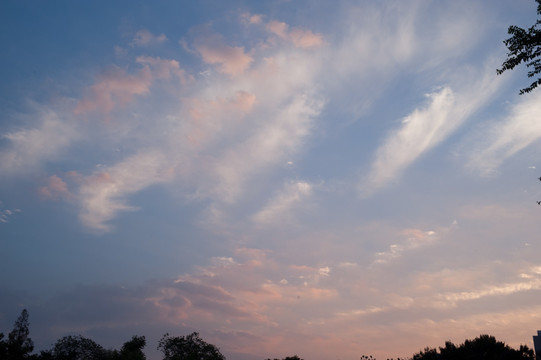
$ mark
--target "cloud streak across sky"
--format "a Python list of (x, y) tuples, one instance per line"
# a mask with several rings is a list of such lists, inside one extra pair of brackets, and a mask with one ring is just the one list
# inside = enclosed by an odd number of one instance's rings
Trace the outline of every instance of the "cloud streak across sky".
[[(7, 331), (22, 305), (30, 310), (33, 338), (41, 349), (67, 333), (82, 333), (107, 346), (118, 347), (135, 333), (147, 335), (150, 349), (165, 332), (181, 335), (196, 330), (231, 358), (256, 359), (282, 357), (295, 354), (307, 359), (409, 356), (422, 348), (490, 333), (514, 346), (529, 342), (540, 321), (538, 299), (541, 288), (536, 200), (541, 200), (538, 180), (539, 94), (516, 95), (521, 83), (520, 73), (496, 77), (495, 70), (505, 54), (501, 43), (508, 25), (526, 23), (535, 7), (525, 1), (512, 9), (505, 1), (443, 4), (420, 1), (378, 3), (341, 1), (334, 5), (273, 1), (263, 4), (244, 2), (205, 8), (192, 4), (123, 8), (117, 3), (102, 23), (105, 32), (90, 32), (85, 13), (66, 6), (64, 17), (78, 19), (77, 26), (47, 17), (48, 11), (23, 14), (49, 26), (17, 39), (1, 39), (7, 55), (0, 63), (7, 85), (1, 85), (0, 152), (0, 272), (10, 275), (0, 283), (0, 331)], [(8, 1), (0, 10), (2, 31), (29, 21), (15, 15), (19, 5)], [(57, 50), (44, 56), (36, 42)], [(31, 77), (26, 69), (29, 61), (36, 70)], [(106, 4), (98, 2), (89, 6), (96, 11)], [(68, 45), (67, 33), (79, 40)]]

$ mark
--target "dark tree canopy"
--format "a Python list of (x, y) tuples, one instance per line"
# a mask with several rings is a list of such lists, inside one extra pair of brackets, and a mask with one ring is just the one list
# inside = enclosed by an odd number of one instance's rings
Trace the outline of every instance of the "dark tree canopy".
[(66, 336), (58, 340), (55, 344), (52, 350), (42, 352), (41, 356), (45, 359), (66, 360), (101, 360), (109, 358), (110, 356), (109, 352), (103, 348), (103, 347), (92, 340), (79, 335), (75, 335), (73, 336)]
[[(528, 71), (528, 77), (533, 78), (541, 73), (541, 29), (539, 28), (541, 24), (541, 19), (538, 19), (534, 25), (527, 29), (516, 26), (510, 26), (507, 33), (513, 36), (503, 41), (508, 49), (507, 59), (503, 63), (501, 68), (497, 70), (498, 75), (507, 70), (511, 70), (522, 63), (525, 63), (526, 67), (532, 69)], [(541, 77), (539, 77), (529, 86), (520, 90), (520, 94), (528, 93), (541, 84)], [(538, 3), (537, 10), (537, 14), (541, 16), (541, 0), (534, 0)]]
[(34, 348), (33, 340), (29, 336), (28, 310), (24, 309), (14, 324), (13, 329), (8, 335), (7, 340), (4, 340), (4, 335), (0, 333), (0, 358), (7, 360), (21, 360), (30, 358), (30, 354)]
[[(288, 356), (282, 359), (283, 360), (304, 360), (296, 355), (292, 355), (294, 356)], [(273, 360), (281, 360), (276, 358)], [(270, 357), (269, 359), (265, 359), (267, 360), (271, 360)], [(362, 357), (361, 357), (361, 360), (364, 358)]]
[(120, 352), (116, 353), (115, 354), (114, 358), (120, 360), (146, 360), (146, 357), (142, 349), (146, 346), (146, 340), (144, 336), (133, 336), (131, 340), (123, 344), (122, 348), (121, 348)]
[(510, 347), (504, 343), (496, 340), (493, 336), (485, 335), (481, 335), (473, 340), (467, 340), (462, 344), (458, 346), (449, 341), (445, 343), (445, 347), (440, 347), (439, 351), (434, 348), (426, 348), (412, 357), (412, 360), (478, 360), (535, 360), (534, 351), (523, 345), (517, 350)]
[(167, 334), (165, 334), (159, 342), (158, 350), (162, 351), (164, 355), (163, 360), (225, 360), (225, 356), (220, 353), (219, 349), (215, 346), (206, 342), (200, 338), (198, 333), (195, 332), (186, 336), (178, 337), (172, 337)]

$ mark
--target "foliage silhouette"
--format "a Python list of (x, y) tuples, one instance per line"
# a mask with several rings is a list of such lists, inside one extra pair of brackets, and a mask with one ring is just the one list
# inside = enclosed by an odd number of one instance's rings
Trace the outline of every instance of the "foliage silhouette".
[(440, 347), (439, 352), (434, 348), (426, 348), (422, 351), (413, 355), (412, 360), (503, 360), (535, 360), (534, 351), (523, 345), (517, 350), (513, 349), (504, 343), (496, 340), (493, 336), (485, 335), (481, 335), (473, 340), (467, 340), (462, 344), (458, 346), (449, 341), (445, 342), (445, 347)]
[(44, 360), (48, 359), (63, 360), (106, 360), (112, 358), (112, 352), (103, 348), (103, 347), (92, 340), (79, 335), (70, 335), (59, 339), (51, 350), (41, 351), (40, 358)]
[(29, 316), (27, 309), (23, 309), (21, 313), (14, 324), (13, 329), (8, 335), (8, 339), (4, 340), (4, 334), (0, 332), (0, 359), (11, 360), (19, 360), (28, 359), (32, 356), (30, 354), (34, 348), (33, 340), (29, 336), (29, 324), (28, 320)]
[[(292, 356), (288, 356), (282, 359), (283, 360), (303, 360), (305, 359), (300, 358), (296, 355)], [(273, 359), (274, 360), (281, 360), (280, 359), (275, 359), (277, 358)], [(269, 358), (267, 359), (265, 360), (272, 360)]]
[(122, 348), (121, 348), (120, 352), (115, 352), (113, 356), (113, 360), (146, 360), (146, 356), (143, 351), (143, 349), (146, 345), (146, 340), (144, 336), (133, 336), (131, 340), (123, 344)]
[[(503, 63), (501, 68), (497, 70), (497, 74), (501, 74), (507, 70), (511, 70), (522, 63), (525, 63), (526, 67), (533, 69), (528, 71), (528, 77), (531, 78), (541, 73), (541, 30), (539, 27), (541, 24), (541, 19), (538, 19), (534, 25), (527, 29), (516, 26), (510, 26), (507, 33), (513, 36), (503, 41), (509, 51), (506, 59)], [(529, 86), (520, 90), (519, 94), (528, 93), (541, 84), (541, 76), (536, 81), (532, 82)], [(534, 0), (538, 3), (537, 10), (537, 14), (541, 16), (541, 0)]]
[(198, 333), (195, 332), (186, 336), (178, 337), (171, 337), (167, 332), (159, 342), (158, 349), (164, 353), (164, 360), (225, 360), (225, 356), (220, 353), (219, 349), (215, 346), (206, 342), (200, 338)]

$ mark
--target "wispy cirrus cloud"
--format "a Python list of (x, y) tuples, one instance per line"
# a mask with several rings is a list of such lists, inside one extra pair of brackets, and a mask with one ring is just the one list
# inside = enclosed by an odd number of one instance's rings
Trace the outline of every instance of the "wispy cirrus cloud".
[(12, 176), (31, 173), (42, 167), (46, 163), (50, 161), (55, 161), (61, 154), (64, 149), (81, 137), (76, 125), (66, 120), (63, 116), (62, 111), (56, 111), (52, 109), (37, 109), (35, 114), (38, 119), (33, 127), (26, 127), (22, 129), (9, 132), (0, 135), (7, 142), (6, 146), (0, 149), (0, 177)]
[(370, 171), (361, 184), (361, 194), (368, 195), (387, 185), (396, 181), (405, 169), (418, 159), (421, 155), (435, 147), (450, 136), (454, 132), (497, 91), (501, 83), (491, 72), (493, 64), (489, 63), (485, 65), (483, 76), (479, 77), (472, 81), (460, 79), (455, 85), (458, 90), (453, 90), (450, 86), (446, 86), (432, 93), (426, 95), (429, 103), (423, 107), (416, 109), (402, 120), (400, 128), (391, 132), (376, 151), (375, 157)]
[(300, 205), (305, 199), (310, 197), (313, 191), (313, 185), (307, 182), (302, 181), (288, 182), (275, 196), (270, 199), (263, 209), (259, 211), (252, 217), (255, 222), (261, 224), (285, 223), (295, 215), (290, 213), (295, 207)]
[(253, 57), (245, 52), (244, 47), (238, 46), (230, 46), (224, 43), (223, 38), (221, 35), (213, 33), (209, 33), (195, 38), (194, 45), (195, 49), (201, 56), (204, 62), (208, 64), (216, 64), (220, 72), (233, 76), (242, 74), (250, 65), (254, 61)]
[(437, 240), (438, 234), (432, 230), (424, 231), (417, 229), (406, 229), (401, 232), (405, 239), (402, 243), (395, 243), (390, 245), (388, 251), (376, 253), (376, 258), (373, 264), (385, 264), (401, 257), (404, 252), (413, 250), (430, 244)]
[(91, 86), (86, 96), (80, 100), (74, 110), (75, 114), (80, 114), (90, 112), (110, 113), (115, 107), (124, 105), (128, 103), (137, 95), (148, 94), (150, 86), (152, 82), (152, 77), (149, 67), (142, 68), (137, 74), (127, 74), (125, 70), (115, 67), (110, 69), (107, 73), (102, 74), (97, 82)]
[(258, 127), (256, 132), (237, 145), (231, 146), (219, 160), (213, 170), (213, 177), (218, 180), (213, 190), (223, 201), (230, 202), (237, 198), (246, 180), (263, 171), (284, 162), (293, 154), (297, 153), (308, 135), (310, 135), (315, 119), (322, 109), (322, 101), (318, 99), (313, 99), (305, 95), (295, 97), (272, 113), (263, 117), (267, 122)]
[(316, 34), (309, 30), (305, 29), (298, 28), (294, 28), (290, 29), (288, 24), (278, 21), (271, 21), (266, 24), (266, 29), (280, 38), (292, 42), (296, 47), (303, 48), (309, 48), (316, 47), (320, 46), (324, 44), (323, 36), (320, 34)]
[(127, 197), (152, 185), (169, 181), (172, 175), (172, 170), (163, 154), (156, 150), (148, 150), (137, 153), (112, 166), (102, 169), (97, 173), (85, 178), (83, 185), (79, 188), (77, 196), (80, 202), (81, 209), (80, 216), (81, 222), (89, 228), (100, 231), (110, 231), (110, 225), (106, 223), (114, 218), (119, 211), (131, 211), (137, 209), (127, 204)]
[(483, 129), (482, 133), (478, 133), (478, 138), (470, 140), (476, 145), (470, 147), (470, 152), (467, 166), (485, 176), (493, 175), (501, 164), (514, 155), (537, 141), (541, 138), (541, 125), (538, 116), (541, 110), (541, 97), (536, 93), (527, 96), (515, 105), (512, 106), (509, 112), (502, 121), (498, 121)]
[(155, 45), (163, 43), (168, 40), (165, 34), (155, 35), (147, 29), (142, 29), (137, 31), (131, 43), (132, 46), (143, 47)]
[(99, 75), (97, 81), (87, 89), (87, 92), (83, 98), (79, 100), (74, 110), (76, 115), (92, 112), (96, 112), (104, 114), (108, 114), (116, 108), (124, 106), (133, 101), (136, 96), (148, 95), (153, 82), (158, 79), (169, 79), (174, 76), (183, 81), (185, 80), (184, 73), (177, 60), (163, 59), (158, 57), (142, 56), (136, 57), (136, 63), (144, 65), (134, 75), (119, 67), (113, 67)]
[(66, 182), (56, 175), (50, 175), (43, 186), (39, 187), (38, 191), (41, 196), (46, 199), (57, 199), (68, 198), (72, 195), (69, 190)]
[(0, 205), (2, 208), (0, 208), (0, 223), (8, 223), (13, 216), (17, 213), (21, 212), (21, 209), (15, 208), (17, 209), (11, 209), (3, 208), (2, 203), (0, 201)]

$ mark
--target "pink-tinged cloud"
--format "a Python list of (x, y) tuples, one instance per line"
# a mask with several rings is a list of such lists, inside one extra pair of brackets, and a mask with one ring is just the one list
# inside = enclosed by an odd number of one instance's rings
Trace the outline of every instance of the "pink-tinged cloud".
[(40, 121), (32, 128), (23, 129), (13, 132), (0, 135), (0, 139), (4, 140), (7, 146), (0, 150), (0, 177), (24, 173), (31, 172), (42, 166), (44, 162), (56, 159), (62, 152), (67, 147), (80, 137), (80, 135), (73, 124), (65, 121), (60, 114), (52, 110), (38, 111), (35, 115)]
[(240, 18), (241, 20), (244, 24), (261, 24), (263, 20), (263, 15), (257, 14), (252, 14), (248, 12), (241, 14)]
[(287, 32), (289, 27), (286, 23), (277, 21), (270, 21), (266, 26), (267, 30), (273, 33), (281, 38), (286, 38), (287, 36)]
[(79, 190), (78, 197), (81, 206), (80, 219), (85, 226), (98, 231), (109, 231), (111, 227), (107, 222), (114, 218), (120, 211), (133, 211), (138, 209), (127, 204), (127, 196), (136, 193), (147, 187), (155, 184), (167, 182), (171, 179), (173, 172), (164, 155), (158, 151), (148, 150), (138, 153), (85, 179)]
[(99, 76), (98, 81), (88, 89), (87, 94), (78, 103), (74, 111), (77, 114), (92, 112), (109, 113), (118, 107), (124, 106), (131, 102), (136, 96), (150, 93), (150, 88), (155, 80), (159, 79), (164, 80), (174, 77), (178, 78), (182, 82), (186, 82), (185, 73), (176, 60), (168, 59), (163, 59), (159, 57), (139, 56), (135, 61), (143, 66), (136, 74), (129, 74), (123, 69), (115, 67)]
[(471, 151), (468, 166), (478, 171), (483, 175), (487, 176), (496, 174), (500, 165), (508, 159), (537, 141), (541, 138), (541, 124), (538, 119), (541, 108), (541, 97), (539, 93), (533, 93), (512, 106), (508, 114), (506, 114), (504, 119), (488, 126), (483, 128), (483, 132), (476, 137), (475, 142), (475, 151)]
[(246, 54), (243, 47), (235, 47), (224, 44), (220, 36), (218, 35), (209, 35), (211, 36), (197, 38), (195, 42), (195, 48), (199, 53), (205, 63), (210, 64), (217, 65), (220, 72), (233, 76), (240, 75), (249, 67), (253, 60), (253, 59), (250, 55)]
[(173, 76), (177, 77), (184, 82), (185, 78), (185, 74), (184, 70), (180, 68), (179, 62), (175, 60), (165, 59), (158, 57), (143, 56), (139, 56), (136, 60), (137, 63), (145, 65), (149, 65), (151, 68), (153, 77), (159, 79), (169, 79)]
[(159, 44), (163, 43), (167, 41), (167, 37), (163, 33), (159, 35), (155, 35), (146, 29), (142, 29), (137, 32), (134, 37), (132, 41), (132, 45), (141, 47)]
[(77, 114), (92, 112), (110, 113), (115, 107), (125, 105), (131, 101), (135, 95), (149, 94), (149, 88), (152, 82), (152, 76), (150, 68), (144, 67), (135, 75), (126, 74), (125, 70), (116, 67), (106, 73), (101, 75), (97, 83), (91, 86), (87, 94), (77, 105), (74, 111)]
[(269, 200), (265, 207), (256, 213), (252, 218), (252, 220), (261, 225), (274, 225), (278, 223), (283, 224), (294, 218), (293, 210), (297, 208), (304, 199), (311, 197), (313, 185), (307, 182), (301, 181), (286, 183), (282, 190)]
[(319, 114), (323, 106), (323, 102), (304, 95), (292, 95), (292, 99), (286, 99), (287, 103), (278, 105), (280, 107), (264, 113), (259, 113), (257, 126), (240, 141), (229, 146), (212, 161), (210, 168), (212, 182), (201, 183), (201, 190), (208, 193), (213, 198), (222, 202), (232, 204), (243, 194), (243, 188), (248, 180), (270, 168), (284, 162), (302, 146), (304, 140), (311, 132), (315, 119)]
[(186, 99), (185, 103), (187, 107), (191, 126), (185, 135), (191, 145), (200, 148), (204, 146), (217, 136), (225, 136), (238, 126), (247, 114), (251, 112), (256, 102), (256, 95), (245, 91), (238, 91), (230, 98), (216, 98), (211, 100), (207, 100), (198, 98)]
[(291, 41), (296, 47), (301, 48), (310, 48), (317, 47), (323, 45), (324, 41), (322, 35), (318, 34), (314, 34), (312, 31), (298, 28), (294, 28), (289, 31), (289, 25), (283, 22), (275, 21), (270, 21), (266, 26), (267, 30), (281, 38), (285, 40)]
[(46, 199), (54, 199), (52, 200), (61, 199), (67, 199), (72, 196), (69, 190), (66, 182), (65, 182), (59, 177), (56, 174), (51, 176), (47, 179), (46, 184), (38, 189), (38, 192), (40, 196)]

